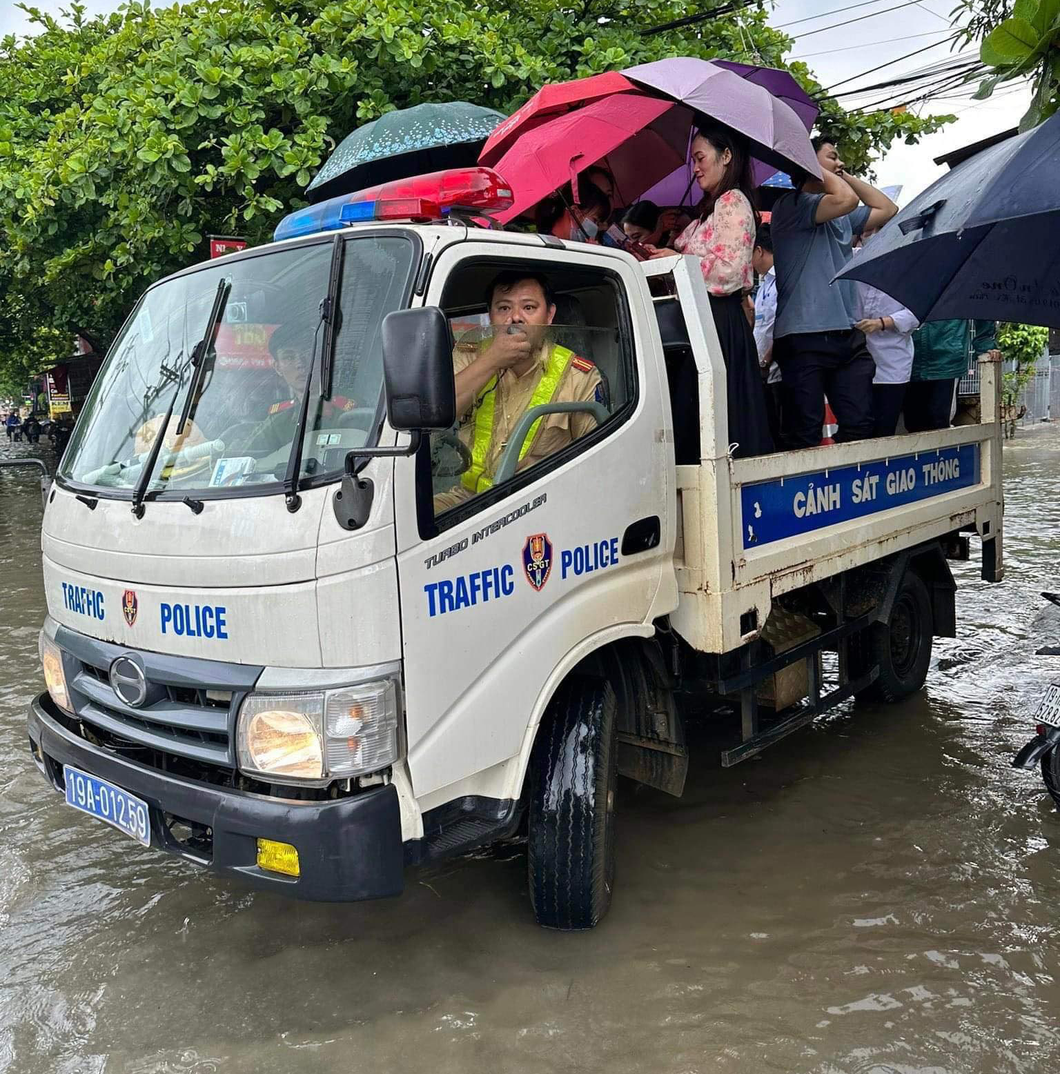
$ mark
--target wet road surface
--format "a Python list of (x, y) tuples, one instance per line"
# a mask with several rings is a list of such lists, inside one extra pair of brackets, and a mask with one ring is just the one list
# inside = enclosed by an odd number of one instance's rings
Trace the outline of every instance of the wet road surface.
[(37, 478), (0, 472), (0, 1027), (0, 1073), (199, 1074), (203, 1072), (532, 1071), (890, 1074), (1045, 1073), (1060, 1067), (1060, 821), (1038, 775), (1010, 769), (1011, 755), (1029, 735), (1038, 695), (1050, 678), (1060, 680), (1060, 658), (1034, 657), (1037, 646), (1060, 641), (1060, 611), (1042, 612), (1041, 589), (1060, 589), (1060, 430), (1038, 429), (1006, 446), (1006, 583), (990, 587), (978, 580), (978, 562), (957, 565), (959, 640), (939, 641), (927, 690), (904, 705), (850, 708), (732, 770), (720, 770), (708, 749), (695, 760), (681, 801), (650, 791), (626, 793), (619, 816), (618, 880), (611, 915), (593, 933), (566, 935), (539, 930), (530, 919), (523, 850), (518, 844), (408, 874), (405, 896), (386, 902), (334, 906), (298, 904), (224, 883), (146, 848), (65, 806), (38, 775), (26, 748), (24, 707), (38, 688), (37, 633), (45, 612), (39, 567)]

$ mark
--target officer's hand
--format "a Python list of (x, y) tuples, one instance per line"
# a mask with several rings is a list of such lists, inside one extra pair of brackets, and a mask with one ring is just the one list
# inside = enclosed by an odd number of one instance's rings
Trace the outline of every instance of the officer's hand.
[(493, 339), (486, 353), (497, 370), (507, 369), (529, 358), (531, 354), (531, 346), (529, 338), (525, 331), (518, 325), (512, 325), (513, 332), (498, 325)]

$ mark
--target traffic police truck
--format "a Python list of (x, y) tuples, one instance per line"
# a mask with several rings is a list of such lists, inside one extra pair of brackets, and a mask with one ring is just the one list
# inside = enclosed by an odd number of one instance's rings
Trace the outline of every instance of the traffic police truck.
[[(983, 578), (1002, 579), (1001, 432), (997, 365), (981, 366), (981, 424), (742, 459), (729, 443), (724, 364), (697, 260), (677, 257), (640, 264), (622, 250), (481, 226), (512, 197), (494, 172), (474, 168), (414, 178), (306, 208), (284, 219), (273, 243), (185, 269), (149, 288), (110, 348), (47, 498), (41, 543), (48, 612), (39, 647), (47, 688), (28, 713), (29, 746), (39, 770), (69, 805), (148, 845), (273, 891), (323, 901), (398, 895), (407, 868), (526, 831), (530, 898), (539, 923), (564, 930), (595, 926), (609, 906), (615, 871), (614, 795), (619, 774), (677, 796), (683, 791), (691, 720), (727, 719), (721, 765), (738, 764), (852, 696), (897, 701), (923, 686), (934, 636), (955, 635), (955, 586), (946, 560), (981, 549)], [(469, 419), (455, 412), (454, 361), (469, 344), (484, 349), (510, 328), (490, 313), (490, 284), (503, 272), (547, 281), (547, 315), (532, 327), (545, 364), (574, 361), (593, 388), (557, 395), (561, 372), (506, 420), (500, 451), (477, 416), (498, 383), (484, 385)], [(256, 435), (295, 382), (304, 387), (280, 438)], [(267, 344), (280, 326), (305, 375), (284, 377)], [(551, 431), (552, 449), (526, 450)]]

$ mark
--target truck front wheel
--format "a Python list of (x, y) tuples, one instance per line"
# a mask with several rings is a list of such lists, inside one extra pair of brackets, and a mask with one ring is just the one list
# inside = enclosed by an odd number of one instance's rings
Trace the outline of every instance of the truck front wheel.
[(617, 778), (616, 701), (611, 684), (599, 679), (576, 677), (565, 682), (550, 703), (535, 743), (529, 775), (528, 852), (529, 889), (535, 918), (543, 927), (575, 931), (594, 927), (609, 909), (614, 878), (614, 810)]
[(874, 665), (879, 665), (879, 676), (867, 689), (858, 693), (858, 698), (897, 702), (923, 688), (930, 664), (934, 627), (931, 597), (926, 584), (917, 572), (910, 570), (905, 573), (900, 584), (887, 622), (874, 624), (852, 639), (851, 654), (855, 678)]

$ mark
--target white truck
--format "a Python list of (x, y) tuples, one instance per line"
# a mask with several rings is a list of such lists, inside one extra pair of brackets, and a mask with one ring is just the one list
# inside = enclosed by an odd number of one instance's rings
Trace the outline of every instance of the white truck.
[[(470, 216), (504, 204), (507, 193), (493, 174), (479, 169), (426, 177), (300, 210), (278, 227), (276, 242), (182, 270), (148, 289), (113, 343), (47, 498), (41, 548), (49, 614), (40, 638), (47, 690), (31, 704), (29, 744), (39, 770), (66, 801), (144, 843), (269, 889), (312, 900), (354, 900), (399, 894), (406, 868), (526, 830), (531, 904), (540, 924), (567, 930), (594, 926), (608, 909), (614, 877), (614, 799), (619, 774), (679, 796), (687, 769), (686, 723), (728, 710), (733, 737), (720, 762), (735, 765), (854, 695), (896, 700), (923, 686), (934, 636), (955, 635), (955, 587), (946, 558), (969, 556), (969, 537), (981, 539), (983, 578), (1002, 579), (1002, 480), (998, 366), (982, 364), (982, 424), (743, 459), (730, 455), (724, 365), (697, 260), (682, 257), (641, 264), (621, 250), (474, 226)], [(593, 403), (536, 403), (514, 430), (487, 488), (463, 493), (471, 455), (455, 428), (453, 344), (486, 332), (487, 286), (499, 271), (540, 274), (556, 296), (549, 336), (601, 374)], [(529, 465), (519, 463), (541, 423), (571, 410), (593, 415), (592, 431)], [(277, 341), (302, 331), (303, 354), (291, 356)]]

